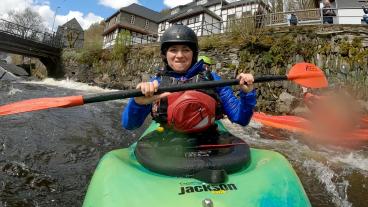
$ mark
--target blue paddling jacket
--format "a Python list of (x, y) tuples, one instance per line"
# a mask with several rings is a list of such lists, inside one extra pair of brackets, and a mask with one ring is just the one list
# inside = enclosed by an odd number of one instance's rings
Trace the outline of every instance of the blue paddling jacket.
[[(244, 93), (241, 89), (240, 92), (240, 100), (235, 96), (231, 87), (227, 86), (225, 87), (217, 87), (216, 91), (220, 99), (223, 111), (228, 117), (231, 122), (244, 126), (248, 124), (253, 114), (253, 110), (256, 104), (256, 94), (255, 89), (248, 93)], [(122, 124), (123, 128), (130, 130), (135, 129), (141, 126), (148, 115), (151, 111), (152, 107), (152, 104), (142, 105), (137, 104), (134, 100), (134, 98), (130, 98), (127, 105), (124, 109), (122, 113)], [(189, 79), (195, 76), (199, 73), (204, 71), (203, 65), (203, 61), (199, 61), (199, 62), (192, 66), (187, 72), (183, 74), (175, 73), (174, 71), (170, 71), (169, 76), (173, 77), (177, 79), (184, 80)], [(214, 80), (221, 80), (220, 76), (214, 72), (211, 72)], [(160, 84), (161, 78), (159, 77), (155, 77), (150, 81), (157, 80)]]

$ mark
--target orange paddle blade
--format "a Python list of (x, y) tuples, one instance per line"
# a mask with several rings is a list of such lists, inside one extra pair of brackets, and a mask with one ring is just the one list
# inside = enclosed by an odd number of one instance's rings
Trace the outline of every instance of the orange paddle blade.
[(360, 121), (361, 128), (365, 128), (368, 129), (368, 116), (364, 116), (366, 117), (362, 117)]
[(310, 128), (310, 123), (305, 119), (301, 117), (293, 116), (273, 116), (258, 112), (254, 112), (252, 119), (257, 122), (264, 124), (262, 125), (270, 126), (275, 128), (284, 129), (295, 132), (299, 132), (308, 133)]
[(322, 70), (315, 65), (310, 63), (297, 63), (292, 67), (287, 76), (289, 81), (290, 80), (291, 80), (303, 86), (311, 88), (321, 88), (326, 87), (328, 86), (328, 82)]
[(19, 113), (26, 112), (41, 110), (50, 108), (65, 107), (71, 107), (73, 106), (84, 105), (83, 96), (70, 96), (68, 97), (46, 98), (42, 98), (26, 100), (0, 106), (0, 116)]
[(340, 133), (334, 134), (334, 132), (329, 132), (330, 134), (324, 133), (315, 129), (315, 126), (313, 126), (312, 120), (308, 120), (301, 117), (293, 116), (275, 116), (264, 114), (265, 113), (254, 112), (252, 119), (257, 122), (261, 123), (266, 126), (275, 127), (273, 128), (284, 129), (293, 132), (297, 132), (306, 134), (310, 138), (317, 142), (317, 141), (323, 143), (340, 144), (352, 142), (351, 144), (360, 142), (368, 142), (368, 129), (354, 129)]

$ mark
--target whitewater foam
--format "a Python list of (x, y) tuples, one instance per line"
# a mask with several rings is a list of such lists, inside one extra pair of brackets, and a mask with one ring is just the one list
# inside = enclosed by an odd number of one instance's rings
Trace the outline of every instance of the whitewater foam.
[(18, 89), (12, 87), (8, 93), (9, 96), (11, 96), (17, 93), (19, 93), (24, 92), (22, 90)]
[(101, 88), (97, 86), (92, 86), (85, 83), (77, 82), (68, 79), (60, 80), (56, 80), (51, 78), (47, 78), (40, 81), (28, 81), (23, 83), (41, 84), (42, 85), (55, 86), (70, 89), (74, 89), (83, 91), (92, 92), (102, 92), (115, 91), (117, 90), (107, 89)]
[(309, 176), (314, 176), (318, 179), (320, 183), (322, 183), (329, 194), (330, 194), (332, 202), (337, 206), (342, 207), (351, 207), (352, 205), (353, 204), (348, 201), (347, 194), (347, 189), (350, 183), (346, 180), (342, 180), (342, 182), (336, 183), (334, 181), (338, 175), (328, 166), (320, 162), (313, 160), (305, 160), (302, 165), (306, 170)]
[(332, 159), (336, 162), (341, 162), (345, 164), (354, 168), (357, 168), (366, 171), (368, 171), (368, 159), (366, 158), (367, 157), (358, 153), (360, 152), (351, 152), (348, 154), (338, 155)]

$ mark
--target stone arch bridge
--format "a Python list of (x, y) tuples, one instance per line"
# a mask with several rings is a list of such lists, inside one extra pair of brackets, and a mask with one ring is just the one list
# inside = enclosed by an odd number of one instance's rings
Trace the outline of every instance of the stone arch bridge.
[(38, 58), (44, 64), (47, 69), (48, 75), (49, 77), (58, 78), (62, 77), (64, 74), (61, 64), (61, 59), (62, 43), (61, 38), (54, 34), (43, 32), (38, 31), (19, 25), (13, 23), (2, 19), (0, 19), (0, 51), (32, 57)]

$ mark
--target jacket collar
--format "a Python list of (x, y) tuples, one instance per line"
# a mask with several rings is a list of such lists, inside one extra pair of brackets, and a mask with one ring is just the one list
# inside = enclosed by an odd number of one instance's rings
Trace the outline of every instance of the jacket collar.
[(166, 75), (179, 79), (184, 81), (190, 79), (195, 76), (199, 74), (199, 73), (204, 71), (205, 69), (203, 66), (203, 60), (201, 60), (196, 63), (190, 68), (188, 69), (186, 73), (178, 73), (174, 71), (171, 69), (166, 69), (165, 74)]

